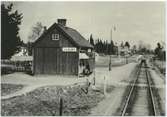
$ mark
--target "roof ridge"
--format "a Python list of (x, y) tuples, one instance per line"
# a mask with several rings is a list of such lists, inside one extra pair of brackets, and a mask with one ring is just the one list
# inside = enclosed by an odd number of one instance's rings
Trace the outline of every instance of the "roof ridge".
[(48, 29), (48, 30), (39, 37), (34, 43), (35, 45), (39, 40), (43, 39), (44, 36), (48, 34), (51, 30), (55, 28), (59, 28), (59, 30), (60, 30), (68, 36), (69, 36), (69, 37), (73, 43), (74, 43), (78, 46), (82, 47), (93, 48), (93, 46), (89, 43), (90, 42), (86, 40), (77, 30), (70, 27), (63, 26), (57, 23), (53, 23)]
[[(86, 40), (77, 30), (70, 27), (65, 27), (58, 24), (58, 25), (66, 34), (72, 38), (75, 42), (76, 43), (80, 46), (83, 47), (88, 47), (93, 48), (93, 46), (89, 43), (90, 42)], [(74, 30), (73, 34), (75, 32), (75, 34), (81, 37), (78, 41), (77, 38), (74, 38), (74, 34), (73, 36), (69, 34), (73, 33), (68, 31), (72, 30), (73, 32)], [(81, 42), (79, 44), (79, 41), (83, 41)], [(70, 30), (68, 30), (69, 28)], [(66, 31), (66, 29), (67, 29), (67, 30)], [(79, 37), (78, 36), (78, 38), (79, 38)]]

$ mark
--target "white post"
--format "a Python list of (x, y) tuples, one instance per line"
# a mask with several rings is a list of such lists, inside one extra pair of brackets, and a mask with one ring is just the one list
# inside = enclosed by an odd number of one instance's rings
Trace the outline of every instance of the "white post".
[(104, 95), (105, 97), (107, 93), (106, 90), (106, 79), (104, 75), (104, 89), (103, 87), (104, 91)]

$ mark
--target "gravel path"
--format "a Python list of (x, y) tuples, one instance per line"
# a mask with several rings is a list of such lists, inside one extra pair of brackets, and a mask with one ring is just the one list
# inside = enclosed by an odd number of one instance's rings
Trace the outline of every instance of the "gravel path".
[(126, 86), (130, 83), (128, 82), (132, 80), (130, 76), (135, 67), (137, 63), (131, 63), (120, 67), (113, 68), (112, 71), (108, 72), (108, 68), (97, 68), (96, 71), (96, 81), (97, 85), (103, 85), (104, 80), (104, 76), (106, 77), (107, 81), (107, 85), (111, 85), (115, 87), (114, 88), (111, 92), (112, 93), (107, 94), (106, 98), (98, 104), (98, 106), (92, 109), (92, 111), (90, 115), (93, 116), (97, 115), (100, 116), (109, 116), (107, 115), (113, 116), (118, 114), (116, 112), (119, 107), (120, 103), (121, 103), (122, 97), (126, 88)]
[(118, 88), (118, 87), (114, 89), (111, 93), (106, 96), (104, 100), (99, 103), (98, 106), (92, 109), (91, 116), (112, 116), (110, 115), (114, 116), (115, 114), (115, 112), (117, 108), (119, 102), (120, 104), (121, 100), (121, 97), (124, 91), (124, 90), (121, 89), (123, 88)]

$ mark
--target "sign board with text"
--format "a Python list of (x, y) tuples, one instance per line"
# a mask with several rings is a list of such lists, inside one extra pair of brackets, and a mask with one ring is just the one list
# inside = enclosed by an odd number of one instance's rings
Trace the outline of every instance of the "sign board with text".
[(77, 48), (73, 47), (63, 47), (62, 50), (64, 52), (76, 52), (77, 50)]

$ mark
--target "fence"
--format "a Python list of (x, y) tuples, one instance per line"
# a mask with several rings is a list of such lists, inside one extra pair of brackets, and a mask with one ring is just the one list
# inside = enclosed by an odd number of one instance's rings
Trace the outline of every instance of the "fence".
[(14, 72), (31, 72), (32, 70), (32, 61), (17, 61), (5, 60), (1, 60), (1, 71), (3, 75), (3, 73)]

